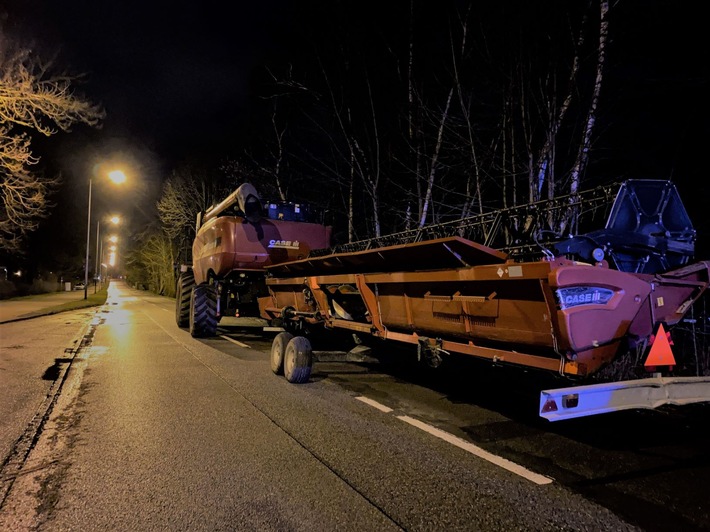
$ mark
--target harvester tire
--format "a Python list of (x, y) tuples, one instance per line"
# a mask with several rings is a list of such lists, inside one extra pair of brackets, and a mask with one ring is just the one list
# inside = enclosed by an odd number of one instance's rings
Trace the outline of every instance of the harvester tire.
[(188, 271), (180, 274), (177, 282), (176, 293), (176, 322), (179, 328), (185, 328), (189, 327), (190, 321), (190, 304), (192, 289), (195, 284), (193, 271)]
[(193, 287), (191, 295), (190, 306), (190, 318), (189, 327), (191, 336), (197, 338), (210, 337), (216, 335), (217, 325), (217, 295), (214, 286), (206, 284), (201, 284)]
[(274, 373), (281, 376), (284, 372), (284, 361), (285, 351), (288, 344), (293, 337), (292, 333), (286, 332), (279, 332), (274, 339), (272, 343), (270, 361), (271, 359), (271, 368)]
[(290, 340), (286, 347), (284, 358), (284, 375), (287, 380), (292, 383), (304, 383), (308, 381), (310, 377), (313, 361), (311, 344), (309, 340), (302, 336), (296, 336)]

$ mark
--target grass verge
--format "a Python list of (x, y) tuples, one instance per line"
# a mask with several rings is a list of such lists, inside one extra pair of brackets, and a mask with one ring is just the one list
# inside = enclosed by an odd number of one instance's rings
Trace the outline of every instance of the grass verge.
[(106, 301), (107, 297), (107, 287), (103, 287), (94, 294), (89, 292), (87, 295), (87, 299), (82, 299), (71, 301), (58, 305), (48, 307), (32, 313), (23, 317), (27, 318), (58, 313), (103, 305)]

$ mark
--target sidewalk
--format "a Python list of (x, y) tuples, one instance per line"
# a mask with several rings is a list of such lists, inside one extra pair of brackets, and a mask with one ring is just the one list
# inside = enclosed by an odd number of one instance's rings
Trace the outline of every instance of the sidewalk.
[(84, 300), (84, 290), (57, 292), (13, 298), (0, 301), (0, 323), (12, 322), (65, 311), (100, 305), (106, 301), (106, 289), (99, 290), (94, 295), (94, 287), (90, 286), (87, 293), (88, 299)]

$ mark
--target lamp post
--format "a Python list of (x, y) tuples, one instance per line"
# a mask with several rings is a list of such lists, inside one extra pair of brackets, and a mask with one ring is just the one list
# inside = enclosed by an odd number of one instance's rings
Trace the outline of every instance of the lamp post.
[[(100, 224), (100, 220), (97, 220), (96, 237), (96, 246), (95, 261), (94, 278), (95, 282), (94, 284), (96, 285), (96, 281), (99, 261), (99, 255), (98, 257), (99, 247)], [(96, 292), (96, 286), (95, 287), (95, 294)]]
[(89, 180), (88, 203), (87, 226), (86, 250), (85, 261), (85, 269), (84, 292), (84, 299), (86, 300), (88, 297), (88, 282), (89, 260), (90, 233), (91, 225), (91, 212), (92, 180), (90, 176)]
[[(94, 272), (95, 282), (94, 284), (95, 288), (94, 294), (97, 290), (96, 283), (97, 277), (100, 278), (101, 274), (99, 269), (100, 265), (100, 226), (101, 220), (97, 220), (96, 225), (97, 225), (96, 234), (96, 243), (95, 266)], [(113, 216), (109, 219), (112, 224), (116, 225), (120, 223), (120, 218), (117, 216)]]
[[(88, 202), (87, 225), (86, 250), (85, 259), (84, 297), (85, 300), (88, 299), (88, 291), (89, 253), (90, 243), (91, 221), (92, 195), (92, 177), (89, 178)], [(126, 181), (126, 176), (121, 170), (115, 170), (108, 173), (108, 175), (112, 182), (119, 184)], [(98, 226), (97, 228), (97, 234), (98, 232)]]
[(118, 238), (116, 235), (112, 235), (108, 240), (111, 244), (108, 249), (109, 250), (108, 254), (107, 265), (107, 277), (109, 274), (109, 267), (114, 267), (116, 264), (116, 255)]

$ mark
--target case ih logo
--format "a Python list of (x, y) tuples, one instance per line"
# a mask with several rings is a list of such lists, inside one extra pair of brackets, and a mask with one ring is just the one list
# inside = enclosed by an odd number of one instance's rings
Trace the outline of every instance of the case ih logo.
[(587, 286), (585, 287), (580, 287), (564, 288), (556, 290), (557, 301), (559, 306), (562, 310), (582, 305), (599, 304), (607, 304), (614, 294), (613, 290), (599, 287)]
[(277, 240), (272, 239), (269, 242), (268, 248), (272, 248), (299, 249), (299, 241)]

